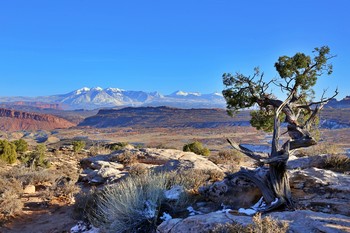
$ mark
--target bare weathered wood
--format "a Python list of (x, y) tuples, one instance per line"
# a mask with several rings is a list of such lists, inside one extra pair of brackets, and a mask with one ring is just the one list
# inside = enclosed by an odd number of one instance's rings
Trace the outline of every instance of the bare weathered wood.
[(247, 148), (234, 142), (227, 138), (228, 139), (226, 139), (233, 149), (234, 149), (242, 153), (255, 160), (260, 162), (261, 160), (267, 157), (268, 157), (268, 155), (263, 153), (259, 153), (253, 152)]

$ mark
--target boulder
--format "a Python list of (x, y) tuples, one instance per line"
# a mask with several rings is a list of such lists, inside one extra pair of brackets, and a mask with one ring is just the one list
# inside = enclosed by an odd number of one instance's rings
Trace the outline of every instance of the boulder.
[(184, 152), (179, 150), (171, 149), (162, 149), (146, 148), (144, 149), (140, 149), (140, 155), (142, 162), (146, 163), (150, 163), (158, 161), (158, 163), (161, 167), (158, 168), (166, 171), (177, 170), (186, 170), (190, 169), (201, 170), (215, 170), (222, 171), (218, 166), (201, 155), (198, 155), (192, 152)]
[(154, 169), (157, 171), (173, 171), (193, 169), (202, 170), (216, 170), (222, 172), (220, 168), (203, 156), (190, 152), (184, 152), (179, 150), (167, 149), (137, 149), (131, 148), (129, 149), (125, 148), (106, 155), (98, 155), (85, 158), (80, 161), (80, 165), (84, 170), (80, 176), (80, 180), (92, 183), (103, 183), (107, 181), (110, 182), (114, 181), (125, 175), (125, 172), (122, 172), (124, 168), (123, 164), (116, 162), (121, 158), (118, 156), (132, 155), (138, 163), (147, 165), (150, 169)]
[(302, 170), (293, 170), (289, 171), (291, 189), (293, 197), (297, 199), (298, 204), (312, 210), (328, 213), (337, 213), (346, 215), (350, 215), (350, 176), (345, 174), (338, 173), (327, 170), (315, 168), (309, 168)]
[(61, 140), (57, 137), (53, 136), (49, 136), (47, 139), (47, 143), (49, 144), (53, 144), (58, 142)]
[[(350, 232), (350, 217), (344, 215), (334, 214), (329, 214), (311, 211), (309, 210), (299, 210), (295, 211), (275, 212), (263, 215), (262, 217), (269, 216), (276, 220), (288, 222), (289, 226), (289, 231), (294, 233), (317, 232), (339, 233), (342, 232)], [(182, 219), (171, 219), (160, 224), (157, 229), (157, 233), (175, 233), (179, 232), (188, 233), (196, 233), (207, 232), (214, 229), (217, 224), (234, 223), (240, 224), (244, 226), (252, 223), (252, 217), (232, 214), (232, 212), (227, 210), (228, 211), (219, 211), (206, 214), (192, 216)]]
[(23, 193), (26, 194), (34, 194), (36, 191), (36, 187), (33, 185), (26, 185), (23, 189)]
[(216, 211), (218, 212), (207, 213), (209, 214), (196, 215), (188, 217), (184, 219), (171, 219), (160, 224), (157, 229), (157, 233), (176, 233), (180, 232), (185, 233), (196, 233), (207, 232), (213, 229), (216, 225), (220, 224), (231, 223), (235, 222), (244, 225), (246, 225), (252, 222), (251, 217), (245, 216), (236, 216), (231, 214), (227, 211)]

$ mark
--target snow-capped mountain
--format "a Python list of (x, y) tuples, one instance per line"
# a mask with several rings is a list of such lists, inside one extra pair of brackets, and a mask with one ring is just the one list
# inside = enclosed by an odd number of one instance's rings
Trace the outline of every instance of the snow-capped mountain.
[(140, 106), (167, 106), (185, 108), (221, 108), (225, 107), (225, 101), (221, 93), (203, 94), (196, 92), (191, 92), (177, 91), (168, 95), (163, 95), (158, 92), (130, 91), (117, 88), (106, 88), (96, 87), (92, 88), (84, 87), (77, 90), (75, 90), (66, 94), (29, 98), (31, 97), (0, 97), (0, 102), (25, 101), (39, 101), (49, 103), (59, 103), (69, 109), (92, 109), (106, 107)]

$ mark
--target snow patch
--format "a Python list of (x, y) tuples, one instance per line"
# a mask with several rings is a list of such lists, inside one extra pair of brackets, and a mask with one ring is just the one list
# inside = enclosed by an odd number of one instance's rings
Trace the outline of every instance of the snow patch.
[(239, 213), (249, 215), (254, 215), (257, 211), (252, 209), (248, 209), (240, 208), (238, 211)]
[(169, 214), (165, 212), (164, 212), (162, 216), (159, 218), (163, 221), (168, 221), (172, 219), (172, 216)]
[(199, 214), (204, 214), (202, 212), (194, 210), (195, 209), (191, 206), (190, 206), (186, 209), (189, 211), (189, 215), (192, 216)]
[(100, 232), (99, 228), (96, 228), (90, 224), (82, 221), (79, 221), (75, 226), (70, 229), (70, 233), (98, 233)]
[(95, 87), (90, 90), (101, 91), (104, 89), (100, 87)]
[(90, 88), (86, 87), (83, 87), (83, 88), (76, 90), (75, 93), (76, 95), (80, 95), (82, 93), (90, 91)]
[(117, 92), (123, 92), (124, 90), (123, 89), (115, 88), (107, 88), (106, 91)]
[[(257, 210), (266, 206), (266, 204), (263, 199), (263, 197), (261, 197), (258, 202), (251, 207), (247, 209), (243, 208), (241, 208), (237, 211), (240, 213), (248, 215), (254, 215), (257, 211)], [(271, 203), (271, 205), (276, 204), (278, 202), (278, 198), (276, 198), (274, 202)]]
[(138, 212), (147, 219), (151, 219), (155, 217), (156, 213), (157, 204), (156, 206), (156, 204), (149, 200), (145, 201), (144, 205), (144, 209), (141, 211)]
[(180, 196), (180, 195), (183, 191), (183, 187), (178, 185), (174, 186), (169, 190), (164, 191), (165, 198), (171, 200), (178, 200)]

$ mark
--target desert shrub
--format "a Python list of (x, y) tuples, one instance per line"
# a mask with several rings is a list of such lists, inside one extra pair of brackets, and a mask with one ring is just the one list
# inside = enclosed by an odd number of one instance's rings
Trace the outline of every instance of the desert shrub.
[(283, 222), (280, 222), (268, 216), (263, 218), (261, 218), (261, 214), (256, 214), (253, 218), (253, 223), (246, 226), (243, 226), (239, 224), (235, 223), (218, 224), (212, 231), (209, 232), (213, 233), (285, 233), (287, 232), (289, 227), (287, 223)]
[(113, 143), (108, 145), (107, 147), (112, 150), (117, 151), (115, 150), (120, 150), (124, 148), (128, 145), (130, 144), (127, 142), (116, 142), (118, 143)]
[(86, 192), (80, 192), (76, 194), (75, 198), (75, 202), (73, 208), (73, 218), (79, 220), (89, 221), (87, 216), (92, 216), (94, 213), (95, 208), (96, 210), (96, 201), (95, 201), (98, 197), (100, 191), (94, 188), (93, 188)]
[(20, 199), (20, 196), (22, 192), (23, 191), (22, 186), (19, 181), (13, 178), (9, 178), (1, 174), (0, 179), (0, 220), (2, 220), (15, 215), (21, 213), (23, 206), (23, 204)]
[(244, 155), (240, 152), (236, 150), (222, 150), (224, 151), (219, 151), (218, 155), (214, 155), (209, 157), (209, 160), (215, 163), (216, 164), (225, 164), (234, 163), (238, 165), (242, 164), (241, 163), (244, 159)]
[(28, 154), (23, 154), (20, 158), (20, 159), (26, 166), (35, 168), (36, 167), (41, 167), (46, 168), (50, 167), (50, 162), (47, 160), (46, 155), (46, 146), (43, 144), (38, 144), (35, 148), (35, 150)]
[(101, 154), (109, 154), (111, 153), (111, 149), (108, 149), (110, 148), (104, 146), (99, 143), (97, 143), (90, 147), (89, 151), (91, 156), (93, 156)]
[(54, 183), (50, 188), (49, 192), (51, 193), (52, 197), (59, 197), (62, 202), (63, 200), (67, 203), (69, 203), (73, 202), (73, 198), (75, 194), (79, 193), (80, 189), (75, 183), (77, 183), (73, 180), (72, 180), (68, 177), (61, 177), (58, 179), (56, 179)]
[(73, 151), (77, 153), (78, 152), (80, 152), (83, 148), (84, 150), (85, 145), (86, 145), (85, 141), (73, 141), (72, 143), (73, 147)]
[(17, 155), (16, 148), (15, 144), (10, 142), (6, 140), (0, 140), (0, 159), (6, 162), (11, 164), (15, 162), (17, 159)]
[(331, 155), (340, 154), (344, 153), (343, 149), (338, 146), (334, 144), (328, 143), (321, 143), (319, 144), (318, 144), (306, 149), (301, 149), (297, 150), (297, 152), (296, 156), (300, 157), (307, 156), (311, 156), (323, 154), (327, 154)]
[(28, 149), (28, 144), (24, 139), (21, 139), (13, 141), (14, 145), (15, 143), (16, 148), (16, 152), (19, 153), (23, 153), (27, 151)]
[(185, 189), (189, 190), (192, 194), (197, 194), (198, 192), (199, 187), (200, 187), (204, 185), (208, 185), (208, 183), (212, 183), (216, 181), (221, 180), (225, 177), (224, 173), (219, 171), (213, 170), (198, 170), (188, 169), (190, 170), (185, 170), (180, 172), (176, 172), (174, 176), (172, 178), (172, 183), (175, 184), (181, 184)]
[(117, 156), (115, 158), (116, 161), (123, 164), (124, 165), (130, 165), (137, 162), (137, 154), (134, 153), (129, 151), (123, 151), (125, 152), (121, 153)]
[(53, 184), (58, 178), (60, 176), (56, 173), (50, 170), (41, 168), (35, 168), (37, 169), (25, 167), (17, 168), (19, 167), (15, 167), (3, 174), (3, 176), (4, 176), (18, 180), (21, 184), (22, 186), (29, 185), (29, 184), (36, 185), (45, 183), (49, 183)]
[(207, 148), (203, 147), (203, 144), (200, 142), (196, 141), (191, 143), (183, 145), (183, 151), (188, 152), (194, 152), (196, 154), (200, 155), (209, 156), (210, 154), (210, 150)]
[(95, 201), (96, 205), (93, 210), (86, 211), (89, 213), (88, 218), (91, 223), (108, 231), (117, 232), (154, 232), (156, 228), (156, 224), (158, 217), (160, 205), (163, 200), (168, 181), (166, 175), (162, 174), (148, 174), (143, 176), (131, 176), (113, 185), (107, 186), (96, 196)]
[(136, 164), (131, 165), (128, 171), (129, 175), (132, 176), (142, 176), (148, 173), (149, 172), (149, 168), (144, 164), (140, 163), (136, 163)]
[(341, 154), (336, 154), (334, 155), (330, 155), (326, 157), (322, 164), (322, 167), (319, 168), (322, 168), (327, 169), (338, 172), (350, 172), (350, 159), (348, 156)]

